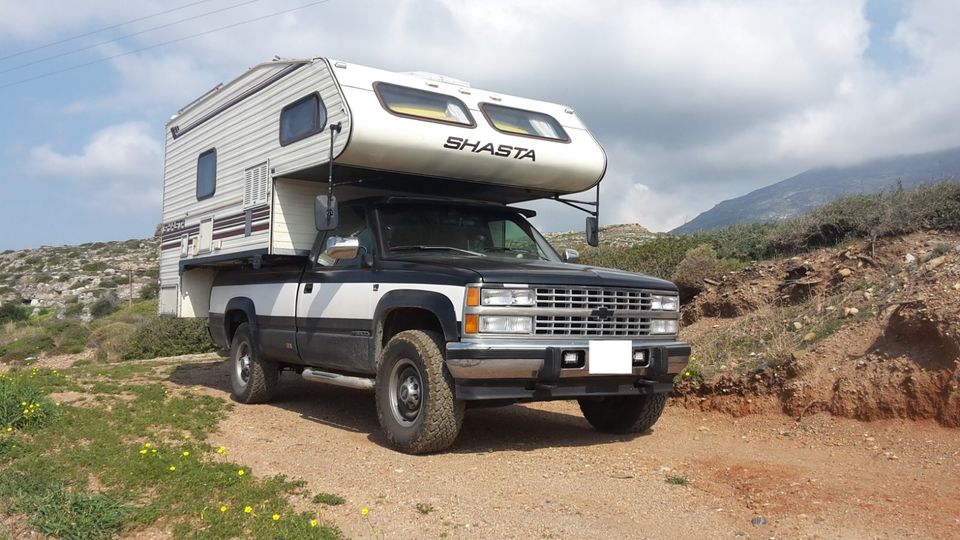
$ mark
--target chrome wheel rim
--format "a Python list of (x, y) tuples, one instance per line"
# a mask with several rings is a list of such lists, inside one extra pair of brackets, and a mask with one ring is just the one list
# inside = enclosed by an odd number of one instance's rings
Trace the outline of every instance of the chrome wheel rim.
[(395, 420), (403, 426), (409, 426), (415, 423), (420, 413), (422, 407), (423, 389), (422, 376), (416, 365), (408, 359), (401, 359), (394, 366), (390, 374), (389, 393), (390, 408)]
[(240, 382), (242, 386), (246, 386), (250, 380), (251, 362), (249, 345), (246, 343), (241, 343), (238, 348), (235, 364), (235, 370), (238, 381)]

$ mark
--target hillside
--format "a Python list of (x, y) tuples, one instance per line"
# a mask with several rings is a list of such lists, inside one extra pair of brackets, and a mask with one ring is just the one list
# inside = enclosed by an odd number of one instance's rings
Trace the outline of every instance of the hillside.
[(154, 297), (158, 270), (158, 239), (152, 238), (141, 240), (131, 240), (120, 242), (100, 242), (69, 246), (46, 246), (34, 249), (3, 252), (0, 256), (0, 305), (15, 303), (23, 304), (34, 313), (51, 310), (60, 314), (77, 315), (86, 320), (90, 319), (90, 307), (100, 300), (118, 304), (130, 299), (130, 275), (132, 271), (134, 299)]
[(764, 223), (777, 221), (796, 216), (844, 195), (863, 193), (872, 193), (895, 187), (898, 182), (905, 188), (942, 180), (960, 179), (960, 147), (935, 152), (878, 159), (852, 166), (840, 167), (828, 167), (810, 170), (739, 197), (722, 202), (671, 232), (676, 233), (692, 233), (698, 231), (716, 229), (738, 223)]

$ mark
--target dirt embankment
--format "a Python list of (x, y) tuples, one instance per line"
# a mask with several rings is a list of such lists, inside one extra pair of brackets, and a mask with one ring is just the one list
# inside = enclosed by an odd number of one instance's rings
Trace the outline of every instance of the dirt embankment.
[(696, 350), (696, 340), (768, 306), (795, 306), (797, 311), (774, 311), (770, 313), (806, 314), (778, 322), (800, 337), (811, 318), (825, 317), (818, 331), (804, 335), (796, 349), (743, 372), (721, 372), (701, 383), (685, 382), (679, 386), (680, 403), (704, 410), (719, 410), (738, 415), (777, 409), (797, 418), (820, 411), (861, 420), (892, 418), (933, 419), (948, 427), (960, 426), (960, 235), (927, 232), (894, 239), (856, 245), (844, 250), (824, 250), (804, 257), (753, 266), (743, 271), (727, 275), (723, 281), (701, 294), (685, 311)]

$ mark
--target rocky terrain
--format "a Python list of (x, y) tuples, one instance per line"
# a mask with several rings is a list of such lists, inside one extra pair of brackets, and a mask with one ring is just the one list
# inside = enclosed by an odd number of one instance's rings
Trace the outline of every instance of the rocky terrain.
[[(602, 246), (619, 247), (624, 247), (638, 244), (657, 236), (639, 224), (620, 224), (601, 227), (599, 238)], [(571, 231), (567, 232), (560, 232), (544, 233), (545, 238), (556, 248), (562, 252), (562, 248), (578, 246), (584, 244), (584, 231)]]
[(46, 310), (89, 318), (89, 306), (103, 298), (122, 303), (130, 298), (132, 277), (132, 296), (138, 298), (154, 294), (158, 272), (158, 241), (154, 238), (140, 240), (88, 243), (75, 246), (45, 246), (35, 249), (3, 252), (0, 256), (0, 304), (19, 303), (32, 308), (34, 314)]

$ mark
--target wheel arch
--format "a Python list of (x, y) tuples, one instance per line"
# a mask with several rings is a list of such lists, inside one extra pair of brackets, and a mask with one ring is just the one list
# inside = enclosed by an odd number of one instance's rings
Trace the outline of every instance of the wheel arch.
[[(435, 291), (409, 290), (397, 290), (386, 293), (379, 301), (374, 313), (374, 337), (378, 354), (388, 338), (403, 330), (418, 329), (438, 331), (447, 342), (460, 340), (459, 325), (453, 303), (447, 296)], [(435, 324), (433, 328), (420, 328), (421, 324), (430, 320), (421, 317), (430, 317)], [(414, 315), (412, 317), (398, 320), (400, 314)]]
[(223, 329), (228, 345), (232, 340), (238, 326), (245, 322), (250, 326), (252, 336), (257, 343), (257, 338), (258, 324), (255, 306), (254, 302), (250, 298), (244, 297), (235, 297), (228, 301), (224, 310)]

